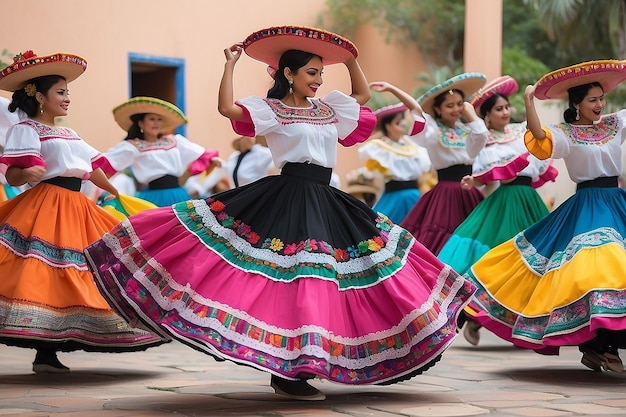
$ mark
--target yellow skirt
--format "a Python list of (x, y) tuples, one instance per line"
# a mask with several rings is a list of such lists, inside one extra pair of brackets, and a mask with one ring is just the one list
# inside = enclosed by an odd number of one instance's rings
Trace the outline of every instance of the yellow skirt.
[(79, 349), (108, 352), (142, 350), (166, 341), (146, 331), (129, 327), (123, 319), (111, 310), (108, 304), (100, 294), (86, 262), (83, 250), (118, 223), (117, 219), (98, 207), (81, 193), (50, 184), (42, 183), (31, 189), (0, 205), (0, 325), (0, 341), (6, 344), (28, 347), (43, 347), (66, 351)]

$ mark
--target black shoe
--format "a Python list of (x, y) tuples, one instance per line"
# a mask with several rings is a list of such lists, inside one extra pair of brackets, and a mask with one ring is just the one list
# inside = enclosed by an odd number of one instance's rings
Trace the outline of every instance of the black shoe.
[(285, 379), (272, 375), (271, 380), (271, 386), (275, 391), (278, 394), (292, 399), (308, 401), (318, 401), (325, 400), (327, 396), (303, 380), (298, 380), (294, 381)]
[(38, 373), (54, 373), (58, 374), (65, 373), (69, 373), (70, 369), (61, 363), (57, 357), (56, 352), (52, 351), (37, 350), (36, 358), (33, 363), (33, 372)]

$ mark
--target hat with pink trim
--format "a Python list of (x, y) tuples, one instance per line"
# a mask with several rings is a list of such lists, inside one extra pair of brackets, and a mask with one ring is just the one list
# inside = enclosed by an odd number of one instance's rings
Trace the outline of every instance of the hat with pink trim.
[(626, 79), (626, 62), (617, 60), (596, 60), (582, 63), (556, 70), (545, 75), (536, 82), (534, 95), (538, 100), (553, 99), (568, 99), (568, 89), (577, 86), (594, 82), (599, 82), (602, 86), (605, 93), (609, 92)]
[(278, 69), (278, 62), (283, 53), (289, 50), (299, 50), (319, 55), (325, 65), (345, 62), (349, 57), (358, 57), (358, 50), (352, 42), (341, 36), (325, 30), (310, 27), (292, 26), (279, 26), (264, 29), (254, 32), (243, 41), (243, 50), (251, 57), (267, 64), (274, 69)]
[(424, 111), (434, 117), (434, 110), (433, 106), (435, 98), (441, 94), (447, 92), (452, 93), (453, 90), (458, 90), (462, 91), (465, 99), (469, 97), (482, 87), (486, 81), (486, 77), (484, 74), (476, 72), (467, 72), (453, 77), (440, 84), (433, 87), (417, 99), (418, 102)]
[(384, 118), (384, 117), (403, 112), (407, 110), (407, 106), (403, 103), (396, 103), (398, 104), (388, 105), (380, 108), (374, 111), (373, 113), (379, 121)]
[(0, 89), (7, 91), (15, 91), (23, 88), (29, 80), (37, 77), (49, 75), (58, 75), (64, 77), (67, 82), (71, 82), (80, 76), (86, 69), (87, 65), (87, 61), (83, 58), (77, 55), (66, 53), (57, 53), (50, 55), (38, 56), (29, 50), (15, 56), (12, 63), (0, 71)]
[(482, 104), (494, 95), (499, 94), (508, 97), (518, 91), (518, 84), (515, 79), (508, 75), (497, 77), (497, 78), (489, 82), (470, 97), (468, 101), (473, 105), (477, 112), (480, 112), (480, 108)]

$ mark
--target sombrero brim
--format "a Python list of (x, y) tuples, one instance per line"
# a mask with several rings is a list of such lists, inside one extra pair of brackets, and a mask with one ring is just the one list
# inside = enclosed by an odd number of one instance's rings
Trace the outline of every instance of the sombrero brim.
[(58, 75), (64, 77), (68, 83), (79, 77), (86, 69), (87, 65), (87, 61), (83, 58), (77, 55), (66, 53), (56, 53), (45, 56), (36, 56), (16, 61), (4, 68), (0, 73), (0, 89), (13, 92), (24, 87), (27, 81), (37, 77), (49, 75)]
[(613, 60), (596, 60), (582, 63), (556, 70), (543, 76), (535, 85), (535, 97), (540, 100), (551, 99), (568, 99), (568, 89), (576, 86), (595, 82), (599, 82), (602, 86), (605, 93), (609, 92), (626, 79), (626, 66), (625, 61)]
[(383, 118), (390, 115), (406, 111), (408, 107), (403, 103), (399, 103), (391, 105), (385, 106), (374, 111), (373, 113), (379, 121)]
[(477, 112), (480, 112), (480, 108), (483, 103), (496, 94), (499, 94), (508, 97), (518, 91), (518, 84), (515, 79), (508, 75), (504, 75), (491, 81), (481, 88), (467, 100), (473, 105)]
[(288, 50), (300, 50), (318, 55), (322, 58), (324, 65), (328, 65), (345, 62), (351, 57), (358, 57), (358, 51), (355, 45), (347, 39), (334, 33), (320, 29), (308, 27), (288, 26), (282, 26), (263, 29), (248, 36), (243, 42), (244, 51), (251, 57), (267, 64), (277, 70), (279, 60), (282, 54)]
[(375, 186), (366, 185), (362, 184), (356, 184), (352, 185), (348, 185), (345, 190), (345, 192), (352, 195), (356, 194), (360, 194), (367, 193), (374, 194), (378, 195), (379, 191)]
[(455, 76), (440, 84), (433, 87), (417, 99), (418, 102), (424, 111), (434, 117), (435, 117), (433, 106), (434, 101), (436, 97), (445, 92), (456, 89), (462, 91), (466, 99), (480, 89), (486, 82), (486, 77), (484, 74), (475, 72), (468, 72)]
[(115, 120), (122, 129), (126, 131), (132, 126), (131, 116), (138, 114), (152, 113), (160, 115), (163, 119), (162, 129), (165, 131), (170, 131), (183, 124), (187, 123), (187, 119), (183, 112), (176, 106), (166, 101), (150, 97), (135, 97), (114, 108), (113, 112)]

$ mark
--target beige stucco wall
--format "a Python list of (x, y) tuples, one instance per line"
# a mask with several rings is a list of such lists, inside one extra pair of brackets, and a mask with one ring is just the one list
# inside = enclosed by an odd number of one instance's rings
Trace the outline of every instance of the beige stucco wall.
[[(217, 113), (217, 91), (224, 63), (223, 49), (245, 38), (249, 33), (264, 27), (287, 24), (315, 26), (319, 13), (325, 9), (325, 0), (291, 3), (280, 0), (232, 0), (226, 1), (188, 0), (177, 2), (162, 0), (62, 0), (52, 1), (30, 0), (0, 0), (2, 19), (0, 26), (0, 48), (15, 53), (30, 49), (40, 55), (61, 51), (77, 53), (88, 59), (88, 68), (85, 74), (70, 85), (72, 101), (69, 116), (62, 122), (72, 127), (97, 148), (104, 151), (123, 138), (124, 132), (114, 123), (111, 109), (128, 98), (128, 52), (185, 59), (185, 108), (190, 121), (186, 133), (190, 139), (207, 147), (218, 148), (224, 157), (231, 153), (230, 142), (235, 136), (228, 121)], [(388, 80), (409, 92), (416, 88), (415, 74), (426, 69), (415, 47), (389, 45), (375, 28), (362, 27), (351, 38), (359, 48), (361, 64), (369, 81)], [(500, 0), (467, 0), (469, 21), (466, 48), (466, 70), (485, 72), (491, 79), (499, 74), (499, 48), (485, 48), (485, 42), (484, 23), (496, 21), (501, 11)], [(244, 56), (237, 65), (235, 76), (235, 97), (265, 94), (271, 83), (263, 64)], [(343, 66), (337, 65), (325, 68), (324, 84), (318, 93), (321, 97), (334, 88), (349, 92), (349, 79)], [(345, 186), (345, 174), (363, 163), (357, 158), (356, 148), (340, 148), (337, 170)], [(570, 183), (563, 168), (558, 186), (540, 191), (557, 196), (557, 202), (564, 200), (570, 192)], [(490, 25), (492, 33), (498, 25)]]
[[(77, 53), (88, 60), (88, 68), (84, 75), (70, 85), (72, 103), (65, 124), (74, 128), (88, 141), (103, 151), (122, 139), (124, 133), (114, 122), (111, 109), (128, 98), (128, 52), (184, 59), (186, 76), (185, 109), (190, 121), (187, 128), (188, 138), (207, 147), (218, 148), (224, 157), (232, 151), (230, 143), (235, 136), (228, 121), (217, 113), (217, 92), (223, 68), (225, 48), (241, 40), (254, 31), (265, 27), (288, 24), (315, 26), (318, 15), (325, 7), (325, 0), (315, 0), (293, 3), (275, 0), (235, 0), (223, 1), (187, 0), (180, 2), (161, 0), (106, 0), (102, 1), (68, 0), (45, 1), (37, 0), (0, 0), (2, 23), (0, 27), (0, 47), (15, 53), (30, 49), (40, 55), (61, 51)], [(369, 78), (386, 79), (410, 91), (415, 87), (414, 74), (422, 69), (417, 51), (386, 45), (376, 30), (362, 29), (352, 38), (360, 50), (362, 66)], [(263, 64), (245, 56), (238, 62), (235, 74), (235, 97), (265, 94), (271, 83)], [(341, 64), (325, 68), (324, 84), (318, 93), (321, 97), (333, 89), (348, 91), (350, 87), (347, 72)], [(345, 183), (345, 173), (361, 165), (354, 148), (340, 150), (338, 172)], [(10, 93), (0, 92), (5, 97)]]

